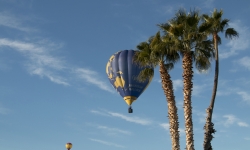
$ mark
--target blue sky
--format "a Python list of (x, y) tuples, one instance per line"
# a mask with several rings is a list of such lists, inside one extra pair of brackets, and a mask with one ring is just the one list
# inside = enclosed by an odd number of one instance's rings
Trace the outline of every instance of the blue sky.
[[(250, 1), (236, 1), (230, 0), (226, 2), (221, 0), (191, 0), (187, 1), (181, 0), (174, 1), (154, 0), (95, 0), (91, 1), (41, 0), (0, 0), (0, 141), (1, 149), (12, 150), (36, 150), (53, 149), (57, 150), (64, 149), (67, 142), (73, 142), (73, 150), (116, 150), (120, 149), (129, 150), (162, 150), (171, 149), (171, 142), (168, 129), (167, 104), (161, 86), (158, 68), (156, 68), (154, 78), (147, 90), (133, 104), (134, 114), (128, 114), (126, 104), (120, 96), (111, 86), (105, 72), (105, 66), (110, 56), (120, 50), (135, 49), (136, 45), (154, 35), (158, 30), (157, 24), (165, 22), (174, 16), (175, 12), (181, 7), (187, 9), (197, 8), (202, 13), (210, 13), (215, 8), (224, 10), (224, 18), (230, 19), (230, 26), (234, 28), (239, 32), (240, 36), (237, 40), (229, 40), (222, 38), (222, 43), (219, 47), (220, 55), (220, 71), (218, 92), (216, 100), (213, 120), (216, 131), (215, 138), (212, 142), (214, 149), (241, 150), (247, 150), (250, 146), (250, 52), (249, 27)], [(209, 104), (212, 90), (214, 71), (214, 63), (206, 73), (198, 73), (195, 69), (193, 96), (192, 95), (195, 148), (202, 149), (203, 139), (203, 128), (206, 114), (205, 110)], [(179, 116), (181, 140), (181, 149), (185, 149), (184, 118), (183, 114), (182, 73), (181, 63), (180, 61), (170, 73), (173, 80)]]

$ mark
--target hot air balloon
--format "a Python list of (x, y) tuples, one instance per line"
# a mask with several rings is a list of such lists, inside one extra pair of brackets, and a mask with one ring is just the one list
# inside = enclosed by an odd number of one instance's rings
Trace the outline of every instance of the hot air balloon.
[(137, 78), (139, 74), (146, 67), (142, 67), (133, 62), (133, 57), (136, 51), (132, 50), (124, 50), (118, 52), (111, 56), (106, 66), (106, 72), (108, 76), (108, 78), (110, 82), (116, 90), (123, 98), (128, 105), (129, 106), (128, 111), (130, 113), (134, 112), (133, 111), (131, 107), (132, 103), (138, 98), (147, 87), (151, 81), (152, 77), (147, 80), (143, 82), (139, 82)]
[(67, 150), (70, 150), (72, 147), (72, 143), (66, 143), (66, 145), (65, 145)]

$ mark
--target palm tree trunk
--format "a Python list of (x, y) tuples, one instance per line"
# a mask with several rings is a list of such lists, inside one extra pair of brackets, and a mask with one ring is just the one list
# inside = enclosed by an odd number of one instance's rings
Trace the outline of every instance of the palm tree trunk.
[(184, 102), (184, 110), (185, 124), (186, 142), (186, 149), (189, 150), (194, 150), (193, 130), (192, 113), (191, 99), (193, 83), (192, 82), (193, 75), (192, 66), (193, 61), (192, 60), (192, 56), (191, 52), (185, 52), (183, 58), (183, 65), (182, 63), (183, 71), (183, 78), (184, 86), (183, 84)]
[(179, 130), (178, 132), (179, 125), (178, 118), (177, 109), (175, 101), (175, 98), (173, 90), (173, 86), (170, 75), (169, 74), (165, 67), (163, 62), (160, 62), (160, 73), (162, 85), (162, 87), (167, 98), (168, 106), (168, 115), (170, 127), (170, 132), (172, 143), (172, 150), (180, 150), (179, 137)]
[(210, 103), (210, 104), (206, 111), (207, 112), (206, 123), (204, 127), (205, 132), (204, 135), (204, 142), (203, 144), (204, 150), (212, 150), (212, 147), (211, 142), (213, 138), (213, 135), (211, 135), (217, 131), (214, 128), (214, 124), (212, 122), (212, 116), (215, 100), (217, 89), (218, 84), (219, 66), (219, 59), (217, 37), (219, 35), (215, 34), (213, 36), (214, 41), (215, 55), (215, 69), (214, 84), (212, 93), (212, 97)]

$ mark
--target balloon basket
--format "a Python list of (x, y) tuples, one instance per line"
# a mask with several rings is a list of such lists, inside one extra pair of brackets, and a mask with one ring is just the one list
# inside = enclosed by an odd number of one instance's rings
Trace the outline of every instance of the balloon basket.
[(128, 109), (128, 113), (133, 113), (133, 110), (130, 106)]

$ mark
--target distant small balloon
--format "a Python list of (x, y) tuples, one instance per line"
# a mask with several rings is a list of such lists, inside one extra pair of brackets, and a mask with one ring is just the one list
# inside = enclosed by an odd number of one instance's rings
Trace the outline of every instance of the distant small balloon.
[(137, 79), (138, 76), (141, 71), (147, 67), (141, 67), (133, 62), (133, 57), (136, 51), (132, 50), (124, 50), (118, 52), (111, 56), (106, 66), (106, 72), (108, 76), (110, 82), (116, 90), (123, 98), (128, 105), (129, 105), (129, 110), (128, 108), (129, 113), (133, 113), (131, 106), (134, 101), (140, 96), (147, 87), (151, 81), (153, 79), (151, 78), (143, 82), (139, 82)]
[(72, 143), (66, 143), (66, 145), (65, 145), (67, 150), (70, 150), (72, 147)]

